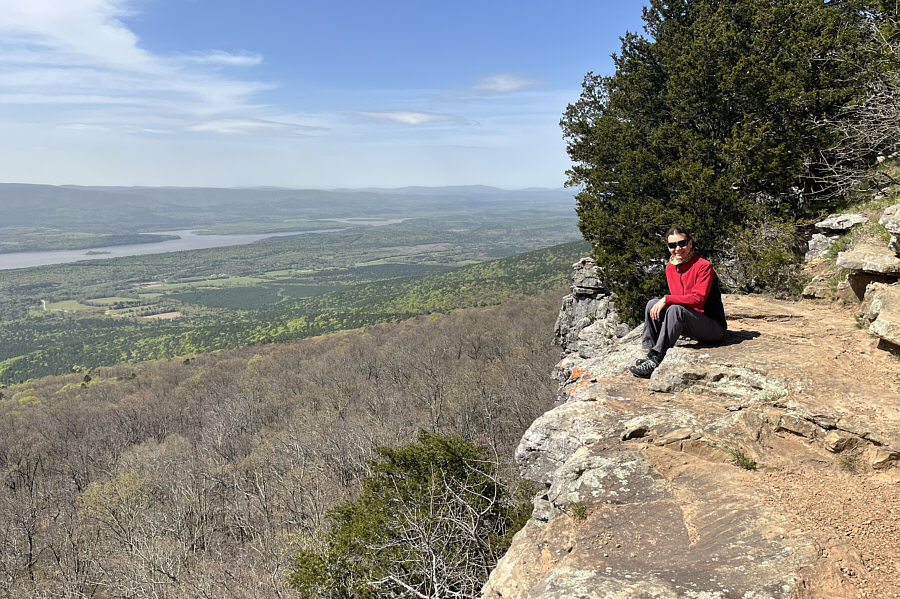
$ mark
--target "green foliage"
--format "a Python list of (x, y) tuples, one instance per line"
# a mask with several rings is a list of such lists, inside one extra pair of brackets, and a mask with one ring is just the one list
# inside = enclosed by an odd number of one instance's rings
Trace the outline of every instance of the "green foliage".
[(587, 508), (585, 503), (580, 501), (570, 503), (568, 509), (568, 513), (577, 521), (584, 521), (587, 517)]
[(840, 463), (840, 469), (851, 474), (857, 474), (859, 467), (859, 458), (855, 455), (846, 455), (841, 458)]
[(330, 514), (333, 524), (321, 550), (303, 549), (288, 580), (302, 597), (346, 597), (367, 598), (397, 596), (475, 596), (499, 556), (507, 549), (515, 513), (509, 504), (507, 491), (498, 481), (493, 462), (487, 460), (483, 448), (464, 440), (421, 432), (416, 443), (397, 449), (381, 447), (370, 464), (372, 473), (364, 479), (362, 493), (358, 499), (341, 504)]
[(797, 228), (793, 222), (777, 220), (763, 220), (749, 222), (737, 230), (731, 240), (733, 253), (732, 266), (727, 272), (729, 287), (735, 290), (747, 291), (762, 290), (795, 295), (802, 291), (802, 277), (796, 259), (800, 242)]
[(739, 467), (748, 470), (754, 470), (757, 468), (757, 464), (755, 460), (744, 453), (744, 451), (738, 448), (728, 448), (728, 453), (731, 455), (733, 463)]
[(752, 273), (780, 268), (790, 260), (787, 244), (793, 219), (803, 210), (800, 201), (816, 197), (817, 187), (807, 165), (833, 142), (830, 130), (813, 124), (834, 114), (853, 97), (859, 83), (853, 70), (868, 7), (862, 2), (719, 0), (652, 1), (644, 11), (646, 37), (630, 32), (623, 37), (621, 53), (614, 57), (616, 73), (610, 77), (587, 74), (580, 99), (568, 107), (561, 122), (571, 160), (568, 184), (579, 187), (577, 211), (581, 231), (591, 244), (604, 281), (617, 293), (619, 313), (636, 322), (647, 299), (665, 288), (662, 269), (657, 267), (666, 257), (663, 237), (669, 226), (677, 224), (693, 231), (699, 251), (716, 264), (735, 252), (733, 238), (740, 235), (749, 222), (762, 223), (775, 233), (771, 247), (749, 248), (746, 242), (736, 254), (747, 262), (745, 282), (761, 280)]
[[(401, 320), (416, 315), (475, 306), (495, 305), (509, 299), (527, 297), (566, 285), (571, 265), (589, 249), (584, 242), (574, 242), (454, 269), (431, 265), (394, 265), (360, 269), (363, 276), (377, 279), (352, 285), (330, 285), (333, 290), (323, 293), (327, 286), (286, 283), (261, 283), (248, 287), (187, 291), (178, 290), (152, 306), (152, 313), (181, 310), (186, 316), (175, 320), (147, 320), (136, 318), (101, 317), (88, 311), (103, 311), (98, 307), (84, 306), (85, 313), (43, 313), (31, 318), (11, 318), (0, 326), (0, 382), (12, 382), (69, 371), (74, 363), (88, 367), (185, 355), (246, 345), (303, 338), (383, 322)], [(47, 275), (45, 268), (19, 272), (0, 271), (0, 309), (5, 297), (17, 302), (29, 282)], [(141, 261), (116, 262), (112, 265), (98, 265), (87, 270), (95, 276), (115, 276), (116, 269), (124, 269), (126, 282), (139, 276)], [(361, 273), (356, 269), (329, 269), (314, 281), (350, 283)], [(66, 264), (53, 270), (64, 282), (69, 275), (85, 276), (85, 270)], [(178, 262), (203, 261), (208, 256), (207, 252), (186, 252), (174, 259)], [(268, 259), (253, 254), (246, 262), (256, 262), (256, 268), (268, 268)], [(206, 304), (204, 308), (176, 303), (179, 299)], [(378, 275), (394, 277), (377, 280)]]
[(834, 260), (840, 252), (846, 251), (857, 237), (857, 235), (852, 231), (848, 231), (840, 235), (828, 249), (824, 257), (829, 260)]

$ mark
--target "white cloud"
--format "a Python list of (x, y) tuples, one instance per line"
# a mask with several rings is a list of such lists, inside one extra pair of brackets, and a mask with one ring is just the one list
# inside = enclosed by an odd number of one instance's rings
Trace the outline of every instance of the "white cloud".
[(41, 93), (19, 93), (15, 94), (0, 94), (0, 104), (31, 105), (38, 105), (42, 104), (51, 105), (135, 105), (140, 103), (140, 99), (88, 94), (67, 94), (49, 95)]
[(109, 131), (106, 127), (96, 125), (81, 123), (72, 123), (63, 127), (71, 130), (82, 131)]
[(480, 79), (471, 89), (477, 93), (490, 94), (508, 94), (539, 86), (541, 82), (537, 80), (522, 78), (514, 75), (506, 74), (497, 74)]
[[(263, 61), (262, 55), (246, 51), (230, 52), (218, 49), (171, 56), (156, 55), (142, 48), (139, 39), (120, 19), (131, 14), (131, 2), (124, 0), (0, 0), (0, 104), (21, 106), (20, 111), (37, 111), (41, 105), (55, 105), (53, 112), (45, 112), (41, 118), (58, 125), (90, 123), (94, 126), (114, 125), (120, 131), (139, 131), (158, 128), (155, 123), (166, 121), (166, 130), (185, 129), (199, 120), (206, 121), (265, 118), (265, 108), (254, 101), (256, 95), (274, 86), (225, 75), (222, 67), (254, 67)], [(6, 120), (15, 118), (7, 112)]]
[(189, 63), (223, 65), (226, 66), (255, 66), (261, 64), (263, 59), (262, 55), (256, 53), (244, 52), (231, 53), (217, 50), (207, 52), (183, 57), (182, 60)]
[(200, 132), (208, 132), (226, 134), (272, 134), (285, 133), (299, 135), (312, 135), (322, 131), (322, 128), (295, 123), (258, 119), (219, 119), (196, 124), (188, 127), (189, 130)]
[(384, 122), (394, 122), (414, 126), (418, 126), (427, 124), (453, 122), (459, 123), (464, 122), (464, 118), (454, 115), (430, 113), (429, 112), (409, 111), (360, 111), (359, 114), (372, 119)]
[(156, 66), (153, 57), (137, 46), (137, 37), (123, 25), (119, 18), (130, 14), (125, 0), (3, 0), (3, 18), (0, 22), (0, 31), (26, 42), (37, 44), (49, 49), (60, 50), (89, 59), (97, 64), (134, 69), (151, 70)]

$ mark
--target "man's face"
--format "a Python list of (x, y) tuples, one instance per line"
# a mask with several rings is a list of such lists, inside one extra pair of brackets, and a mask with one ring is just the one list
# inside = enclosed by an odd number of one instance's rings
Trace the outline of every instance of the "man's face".
[(692, 241), (686, 241), (686, 235), (682, 234), (675, 234), (668, 236), (667, 240), (670, 253), (678, 263), (683, 261), (691, 254), (693, 243)]

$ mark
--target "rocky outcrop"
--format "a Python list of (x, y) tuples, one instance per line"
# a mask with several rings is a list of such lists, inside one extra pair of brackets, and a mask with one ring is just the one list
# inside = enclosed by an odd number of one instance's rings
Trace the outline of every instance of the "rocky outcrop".
[[(618, 598), (855, 598), (879, 579), (879, 570), (865, 560), (854, 533), (841, 534), (838, 523), (847, 522), (854, 506), (897, 505), (900, 495), (900, 360), (876, 349), (871, 337), (835, 306), (812, 302), (790, 303), (757, 296), (725, 297), (730, 329), (723, 344), (710, 348), (684, 341), (674, 348), (648, 381), (632, 377), (626, 369), (641, 353), (638, 330), (606, 341), (591, 352), (570, 352), (556, 368), (561, 382), (558, 406), (533, 423), (515, 453), (522, 476), (539, 486), (532, 516), (484, 587), (483, 599)], [(868, 500), (845, 488), (855, 475), (872, 484), (891, 476)], [(878, 534), (891, 548), (900, 543), (900, 525)], [(836, 494), (847, 493), (847, 500), (822, 496), (820, 485)], [(874, 294), (867, 314), (883, 314)], [(893, 561), (884, 562), (889, 574), (897, 572)], [(818, 505), (821, 512), (809, 515), (807, 505)]]
[(889, 244), (889, 248), (898, 256), (900, 256), (900, 204), (896, 204), (885, 209), (878, 222), (890, 233), (891, 237)]
[(842, 232), (850, 230), (855, 226), (863, 223), (868, 222), (868, 218), (863, 215), (854, 213), (846, 213), (844, 214), (831, 214), (820, 222), (815, 223), (815, 227), (821, 230), (832, 232)]
[(873, 283), (868, 286), (864, 300), (860, 307), (859, 315), (869, 326), (870, 331), (895, 348), (900, 347), (900, 285), (896, 284), (889, 285), (882, 283)]
[(808, 243), (808, 250), (805, 257), (807, 261), (825, 257), (828, 251), (841, 234), (848, 231), (857, 225), (867, 222), (868, 218), (859, 214), (832, 214), (819, 222), (815, 223), (815, 227), (821, 232), (814, 233)]
[[(844, 287), (853, 293), (851, 297), (862, 301), (859, 314), (868, 327), (869, 331), (880, 338), (882, 347), (896, 353), (900, 351), (900, 243), (897, 238), (900, 233), (900, 203), (885, 209), (879, 221), (891, 235), (888, 247), (874, 241), (863, 242), (837, 256), (836, 265), (852, 271), (847, 277)], [(813, 279), (803, 292), (805, 297), (828, 297), (823, 280)]]
[(583, 258), (573, 266), (573, 281), (570, 294), (564, 297), (562, 308), (556, 322), (554, 332), (558, 344), (568, 353), (575, 353), (587, 358), (597, 349), (626, 334), (629, 329), (619, 318), (615, 310), (613, 297), (600, 281), (594, 260), (590, 258)]
[(872, 243), (862, 243), (847, 251), (839, 253), (836, 260), (837, 266), (848, 269), (874, 274), (888, 275), (894, 277), (900, 277), (900, 258), (886, 247)]

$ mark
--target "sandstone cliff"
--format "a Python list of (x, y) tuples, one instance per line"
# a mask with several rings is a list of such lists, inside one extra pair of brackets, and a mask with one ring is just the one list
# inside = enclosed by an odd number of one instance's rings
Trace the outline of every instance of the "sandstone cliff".
[[(567, 354), (555, 371), (561, 382), (558, 405), (533, 423), (515, 454), (522, 475), (540, 486), (533, 515), (493, 573), (483, 592), (484, 599), (743, 598), (807, 597), (811, 598), (900, 597), (900, 360), (854, 321), (853, 309), (826, 302), (786, 302), (759, 296), (725, 296), (730, 329), (723, 345), (708, 348), (689, 341), (673, 349), (649, 381), (633, 378), (626, 368), (641, 355), (638, 330), (625, 334), (598, 280), (590, 278), (591, 263), (576, 264), (576, 284), (556, 325)], [(593, 301), (589, 310), (578, 301)]]

